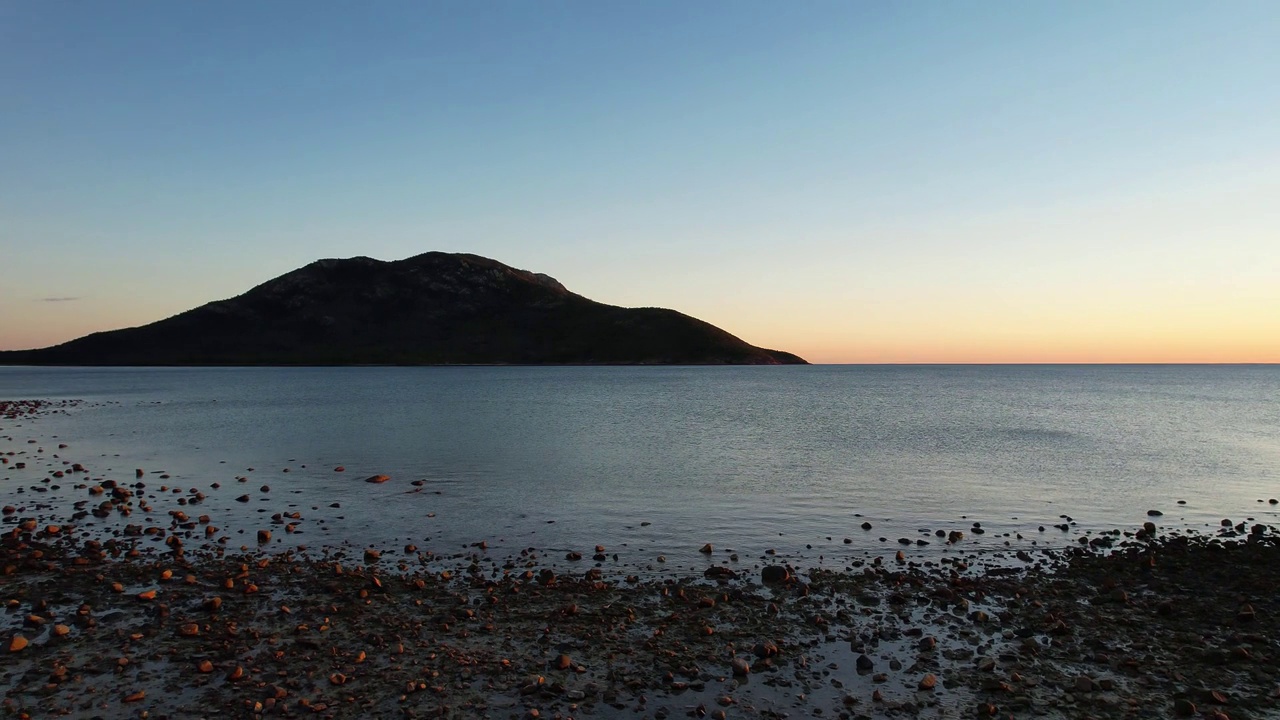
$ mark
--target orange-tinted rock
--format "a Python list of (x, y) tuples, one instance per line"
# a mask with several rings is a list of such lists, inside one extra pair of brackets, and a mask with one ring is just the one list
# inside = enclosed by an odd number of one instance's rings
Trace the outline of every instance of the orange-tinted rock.
[(379, 484), (384, 483), (390, 480), (390, 476), (379, 474), (366, 478), (366, 483)]
[(29, 645), (29, 641), (21, 635), (14, 635), (9, 644), (9, 652), (17, 652), (23, 650)]

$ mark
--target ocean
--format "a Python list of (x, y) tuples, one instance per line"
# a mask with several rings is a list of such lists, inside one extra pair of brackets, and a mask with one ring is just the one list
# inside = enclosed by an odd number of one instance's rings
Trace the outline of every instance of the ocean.
[[(482, 540), (492, 553), (513, 555), (523, 548), (592, 554), (598, 544), (632, 567), (699, 568), (733, 553), (752, 560), (772, 555), (798, 564), (839, 566), (853, 559), (889, 555), (903, 547), (924, 559), (952, 551), (935, 531), (963, 530), (967, 550), (1059, 548), (1100, 532), (1134, 529), (1147, 520), (1211, 533), (1223, 519), (1277, 523), (1280, 488), (1280, 366), (801, 366), (749, 367), (0, 368), (0, 399), (78, 399), (84, 404), (34, 420), (0, 422), (0, 450), (60, 455), (23, 473), (0, 468), (0, 501), (11, 503), (82, 501), (77, 493), (40, 493), (38, 481), (60, 462), (82, 462), (94, 476), (133, 482), (135, 468), (145, 469), (147, 485), (201, 489), (210, 496), (202, 508), (218, 526), (251, 532), (275, 512), (300, 512), (299, 533), (274, 540), (283, 545), (366, 547), (411, 542), (442, 555), (466, 552)], [(363, 482), (375, 473), (391, 476), (385, 484)], [(707, 542), (716, 550), (710, 558), (697, 552)]]

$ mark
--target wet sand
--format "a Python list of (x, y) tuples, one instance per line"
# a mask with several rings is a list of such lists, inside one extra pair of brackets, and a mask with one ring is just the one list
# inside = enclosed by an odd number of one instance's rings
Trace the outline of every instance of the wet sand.
[[(10, 488), (0, 526), (0, 656), (1, 714), (13, 717), (704, 717), (866, 717), (1257, 718), (1280, 717), (1280, 545), (1275, 528), (1242, 520), (1209, 533), (1153, 525), (1130, 532), (1092, 535), (1074, 548), (1037, 552), (966, 549), (964, 536), (948, 538), (956, 553), (921, 561), (910, 550), (837, 569), (788, 565), (771, 556), (740, 561), (713, 547), (711, 570), (695, 573), (617, 559), (607, 543), (574, 551), (492, 549), (483, 539), (467, 549), (313, 547), (297, 540), (340, 508), (261, 507), (259, 487), (233, 481), (174, 488), (156, 471), (97, 473), (88, 459), (76, 460), (73, 440), (39, 437), (39, 414), (67, 410), (61, 403), (0, 404), (4, 488)], [(240, 530), (221, 529), (202, 510), (215, 504), (244, 510)]]

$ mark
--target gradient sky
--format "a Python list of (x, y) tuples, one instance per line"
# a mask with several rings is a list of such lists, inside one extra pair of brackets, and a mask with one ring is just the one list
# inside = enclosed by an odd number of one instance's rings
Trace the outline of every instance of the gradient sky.
[(473, 252), (554, 276), (575, 292), (612, 304), (668, 306), (710, 321), (755, 344), (790, 350), (817, 362), (1280, 362), (1280, 2), (1139, 2), (657, 2), (77, 2), (0, 0), (0, 350), (44, 346), (94, 331), (142, 324), (239, 292), (320, 257), (402, 258), (430, 250)]

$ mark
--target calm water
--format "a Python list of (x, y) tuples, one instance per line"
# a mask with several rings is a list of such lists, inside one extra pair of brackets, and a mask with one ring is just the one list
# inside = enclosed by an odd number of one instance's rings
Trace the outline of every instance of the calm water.
[[(253, 510), (322, 509), (328, 519), (297, 539), (317, 544), (360, 544), (409, 539), (436, 551), (458, 551), (467, 543), (486, 540), (499, 550), (526, 547), (587, 549), (600, 542), (638, 562), (664, 552), (676, 562), (696, 565), (702, 542), (756, 556), (769, 547), (794, 558), (836, 558), (896, 552), (898, 537), (922, 538), (922, 529), (963, 529), (979, 520), (987, 530), (979, 545), (1062, 544), (1074, 536), (1037, 528), (1075, 518), (1081, 531), (1138, 526), (1149, 508), (1162, 509), (1165, 522), (1202, 527), (1223, 517), (1279, 522), (1274, 507), (1257, 501), (1280, 496), (1280, 367), (1039, 366), (873, 367), (814, 366), (777, 368), (454, 368), (144, 369), (0, 368), (0, 398), (77, 398), (91, 402), (65, 417), (49, 417), (0, 431), (18, 443), (55, 434), (72, 445), (62, 457), (90, 465), (96, 475), (131, 479), (133, 467), (170, 471), (183, 487), (225, 486), (211, 506), (233, 524), (250, 515), (229, 498), (268, 482), (273, 490)], [(23, 481), (0, 479), (0, 497), (10, 499)], [(390, 474), (392, 483), (368, 485), (364, 476)], [(408, 481), (427, 480), (419, 492)]]

